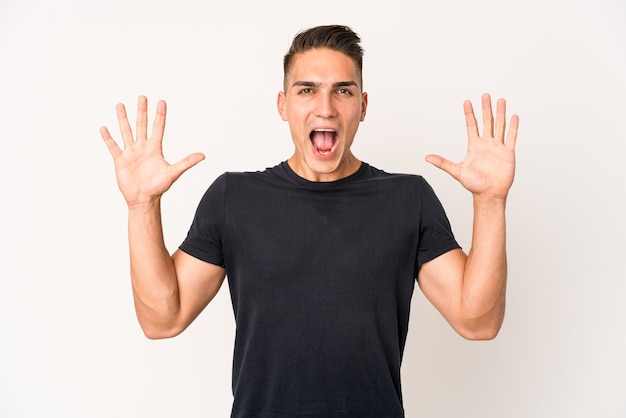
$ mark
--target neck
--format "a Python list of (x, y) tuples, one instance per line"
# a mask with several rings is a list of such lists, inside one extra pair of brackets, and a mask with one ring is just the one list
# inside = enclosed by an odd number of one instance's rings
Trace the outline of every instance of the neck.
[(361, 161), (350, 153), (339, 164), (333, 165), (316, 162), (307, 164), (294, 155), (288, 161), (290, 168), (299, 176), (309, 181), (316, 182), (330, 182), (339, 180), (350, 176), (358, 171), (361, 166)]

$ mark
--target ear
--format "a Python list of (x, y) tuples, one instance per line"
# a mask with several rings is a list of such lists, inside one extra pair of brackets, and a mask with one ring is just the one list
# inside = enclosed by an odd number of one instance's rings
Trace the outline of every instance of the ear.
[(361, 107), (362, 105), (360, 121), (364, 121), (366, 114), (367, 107), (368, 103), (368, 96), (367, 92), (363, 92), (362, 95), (362, 102)]
[(285, 93), (281, 91), (281, 92), (278, 93), (277, 101), (277, 105), (278, 111), (283, 121), (287, 121), (288, 119), (286, 109), (286, 98)]

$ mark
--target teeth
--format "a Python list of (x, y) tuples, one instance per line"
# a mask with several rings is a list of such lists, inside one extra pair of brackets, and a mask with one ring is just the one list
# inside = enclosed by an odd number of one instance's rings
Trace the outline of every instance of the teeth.
[(320, 150), (319, 148), (315, 147), (315, 148), (319, 153), (324, 154), (329, 154), (332, 150), (333, 149), (329, 150)]

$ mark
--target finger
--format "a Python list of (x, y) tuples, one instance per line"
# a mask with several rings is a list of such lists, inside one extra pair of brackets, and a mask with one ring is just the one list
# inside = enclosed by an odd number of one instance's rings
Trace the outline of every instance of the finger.
[(186, 171), (201, 161), (205, 159), (204, 155), (200, 153), (196, 153), (189, 155), (172, 166), (172, 181), (176, 180)]
[(126, 111), (124, 104), (120, 103), (116, 105), (116, 109), (118, 120), (120, 130), (125, 148), (131, 146), (134, 141), (133, 136), (132, 130), (129, 123), (127, 116)]
[(504, 143), (505, 132), (506, 126), (506, 101), (503, 99), (498, 99), (496, 107), (495, 135), (494, 137)]
[(111, 154), (114, 160), (123, 152), (114, 140), (106, 127), (102, 126), (100, 129), (100, 134)]
[(479, 135), (477, 121), (474, 113), (473, 108), (471, 101), (467, 100), (464, 103), (464, 110), (466, 122), (467, 133), (469, 138), (478, 137)]
[(489, 94), (486, 93), (482, 95), (482, 106), (483, 128), (483, 137), (489, 138), (493, 136), (493, 132), (494, 128), (493, 123), (493, 116), (491, 104), (491, 98)]
[(137, 109), (136, 128), (137, 140), (143, 140), (147, 139), (147, 118), (148, 120), (147, 111), (147, 98), (144, 96), (138, 96)]
[(167, 107), (165, 101), (162, 100), (157, 103), (157, 109), (156, 116), (154, 122), (151, 136), (151, 140), (162, 141), (164, 133), (165, 128)]
[(511, 118), (509, 130), (506, 139), (506, 146), (512, 149), (515, 149), (516, 142), (518, 133), (519, 123), (519, 116), (514, 114)]
[(453, 178), (458, 179), (459, 177), (459, 169), (458, 165), (438, 155), (429, 154), (425, 158), (425, 160), (433, 165), (438, 168), (444, 171), (453, 177)]

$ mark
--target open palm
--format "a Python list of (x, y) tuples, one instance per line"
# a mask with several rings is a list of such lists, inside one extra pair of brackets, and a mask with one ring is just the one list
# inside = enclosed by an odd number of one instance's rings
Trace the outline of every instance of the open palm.
[(151, 137), (147, 137), (147, 98), (141, 95), (138, 100), (138, 106), (136, 126), (136, 139), (133, 135), (124, 105), (118, 103), (116, 110), (124, 147), (123, 151), (110, 134), (106, 127), (100, 128), (100, 133), (112, 156), (114, 161), (118, 185), (128, 205), (144, 203), (157, 199), (170, 188), (173, 183), (187, 170), (204, 159), (204, 155), (199, 153), (191, 154), (175, 164), (170, 164), (165, 160), (162, 150), (162, 143), (166, 118), (166, 105), (164, 101), (158, 101), (156, 115), (153, 126)]
[(497, 100), (495, 125), (492, 111), (491, 98), (485, 93), (482, 98), (483, 136), (479, 133), (477, 121), (470, 101), (464, 101), (464, 108), (468, 137), (468, 150), (465, 159), (459, 163), (454, 163), (438, 155), (426, 155), (426, 160), (449, 174), (458, 181), (468, 190), (474, 194), (490, 198), (505, 198), (513, 182), (515, 170), (515, 144), (518, 130), (519, 120), (517, 115), (512, 116), (508, 133), (506, 133), (506, 102), (502, 99)]

